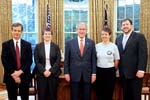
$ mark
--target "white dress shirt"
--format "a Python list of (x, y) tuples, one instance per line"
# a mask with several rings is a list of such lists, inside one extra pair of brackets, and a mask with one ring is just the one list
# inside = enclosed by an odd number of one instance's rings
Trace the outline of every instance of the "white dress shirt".
[(13, 38), (14, 46), (16, 50), (16, 42), (18, 41), (19, 52), (21, 55), (21, 39), (17, 40)]
[[(80, 44), (81, 38), (78, 36), (78, 44), (80, 48)], [(85, 46), (85, 37), (81, 39), (84, 40), (81, 42), (83, 42), (83, 46)]]
[(51, 68), (50, 59), (50, 42), (44, 42), (45, 49), (45, 53), (46, 61), (45, 69), (48, 70)]

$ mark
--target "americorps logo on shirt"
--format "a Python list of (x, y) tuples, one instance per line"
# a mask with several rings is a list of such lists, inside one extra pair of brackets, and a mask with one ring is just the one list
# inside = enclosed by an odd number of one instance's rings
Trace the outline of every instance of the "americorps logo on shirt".
[(107, 55), (111, 55), (112, 53), (112, 51), (107, 51)]

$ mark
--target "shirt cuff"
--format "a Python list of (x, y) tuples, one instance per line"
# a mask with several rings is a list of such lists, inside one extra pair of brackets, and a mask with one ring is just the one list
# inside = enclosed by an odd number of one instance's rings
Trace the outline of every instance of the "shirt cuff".
[(138, 72), (144, 73), (146, 72), (142, 70), (138, 70)]

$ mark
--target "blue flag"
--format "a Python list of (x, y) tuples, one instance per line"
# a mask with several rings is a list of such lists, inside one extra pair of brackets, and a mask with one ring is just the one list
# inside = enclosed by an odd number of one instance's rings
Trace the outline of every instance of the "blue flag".
[(47, 23), (46, 21), (47, 25), (47, 27), (50, 31), (51, 29), (51, 22), (50, 9), (48, 3), (47, 5)]

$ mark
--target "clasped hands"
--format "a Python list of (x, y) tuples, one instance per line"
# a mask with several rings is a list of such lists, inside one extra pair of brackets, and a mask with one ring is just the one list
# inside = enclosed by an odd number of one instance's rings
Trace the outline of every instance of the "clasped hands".
[(43, 73), (45, 77), (49, 77), (51, 74), (51, 72), (47, 70), (45, 71), (43, 72), (45, 73)]
[(19, 71), (13, 71), (15, 72), (11, 74), (12, 78), (16, 81), (15, 82), (19, 84), (20, 82), (21, 84), (21, 80), (20, 75), (24, 72), (21, 70), (17, 70)]

